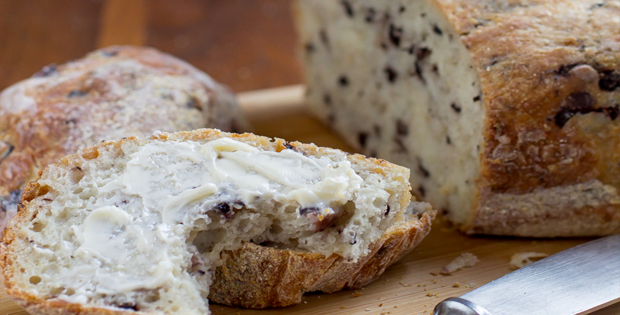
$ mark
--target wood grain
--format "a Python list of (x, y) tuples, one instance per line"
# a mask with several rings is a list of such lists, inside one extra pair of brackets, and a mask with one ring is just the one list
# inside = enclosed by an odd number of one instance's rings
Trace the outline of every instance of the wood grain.
[(152, 0), (61, 0), (57, 1), (35, 0), (1, 0), (0, 5), (0, 85), (0, 90), (35, 73), (47, 64), (54, 63), (60, 64), (81, 57), (94, 49), (111, 45), (148, 45), (182, 58), (238, 92), (301, 83), (300, 69), (295, 52), (296, 39), (290, 12), (290, 0)]
[[(375, 282), (356, 292), (344, 291), (331, 294), (307, 294), (300, 305), (287, 308), (259, 310), (248, 310), (218, 305), (211, 305), (212, 312), (217, 315), (239, 314), (246, 315), (286, 314), (430, 314), (434, 306), (440, 301), (450, 296), (458, 296), (512, 271), (509, 265), (510, 258), (514, 253), (532, 251), (553, 254), (582, 243), (591, 239), (545, 239), (541, 240), (489, 237), (469, 237), (462, 235), (450, 227), (448, 223), (437, 219), (429, 236), (409, 254), (392, 266)], [(330, 146), (350, 151), (343, 141), (306, 113), (302, 104), (303, 86), (292, 86), (262, 91), (239, 94), (242, 105), (257, 133), (270, 136), (315, 143), (322, 146)], [(474, 254), (481, 260), (476, 266), (458, 271), (449, 276), (433, 275), (462, 252), (469, 252)], [(22, 315), (27, 314), (8, 299), (0, 285), (0, 314)], [(620, 314), (620, 304), (616, 304), (592, 314), (599, 315)]]
[(236, 91), (245, 91), (301, 83), (300, 68), (295, 55), (296, 38), (290, 13), (290, 0), (212, 0), (208, 1), (192, 0), (171, 1), (165, 0), (149, 1), (148, 34), (146, 44), (173, 54), (189, 62), (208, 73), (217, 80), (232, 87)]
[(97, 37), (98, 19), (101, 8), (101, 3), (92, 1), (74, 0), (52, 1), (24, 0), (2, 0), (0, 4), (0, 90), (18, 81), (29, 77), (46, 65), (53, 63), (61, 63), (81, 57), (87, 52), (94, 49)]
[(104, 2), (102, 13), (100, 19), (99, 36), (98, 34), (97, 48), (102, 48), (113, 45), (144, 45), (146, 37), (147, 15), (147, 4), (145, 0), (133, 0), (129, 1), (123, 0), (108, 0)]

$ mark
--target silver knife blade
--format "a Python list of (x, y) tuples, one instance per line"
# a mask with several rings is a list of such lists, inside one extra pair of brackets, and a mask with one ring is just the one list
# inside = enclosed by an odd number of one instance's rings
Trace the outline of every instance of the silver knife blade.
[(435, 315), (565, 315), (586, 314), (616, 302), (620, 301), (620, 234), (597, 239), (550, 256), (506, 275), (460, 297), (447, 299), (439, 303), (435, 308)]

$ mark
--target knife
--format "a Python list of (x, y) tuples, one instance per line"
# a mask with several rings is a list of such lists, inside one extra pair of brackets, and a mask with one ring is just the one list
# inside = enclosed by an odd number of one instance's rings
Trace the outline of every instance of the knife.
[(433, 315), (563, 315), (586, 314), (620, 301), (620, 234), (597, 239), (550, 256), (506, 275), (459, 297), (452, 297), (440, 302), (435, 308)]

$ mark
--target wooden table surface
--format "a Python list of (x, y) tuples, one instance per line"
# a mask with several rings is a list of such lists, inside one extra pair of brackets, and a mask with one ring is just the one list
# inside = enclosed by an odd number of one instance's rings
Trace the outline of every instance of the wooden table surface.
[[(67, 0), (55, 1), (33, 0), (1, 0), (0, 5), (0, 89), (28, 77), (47, 64), (60, 63), (80, 57), (97, 48), (118, 44), (148, 45), (182, 58), (239, 92), (301, 83), (300, 70), (295, 53), (295, 36), (290, 15), (290, 0), (99, 0)], [(444, 297), (462, 294), (511, 271), (508, 264), (511, 254), (522, 251), (535, 251), (551, 253), (582, 243), (585, 239), (536, 240), (480, 237), (466, 237), (437, 221), (431, 234), (420, 246), (388, 270), (384, 276), (358, 293), (347, 291), (327, 295), (313, 294), (304, 297), (304, 303), (290, 308), (261, 311), (245, 310), (215, 305), (211, 307), (215, 314), (270, 314), (274, 313), (309, 314), (337, 313), (342, 314), (429, 314), (433, 306)], [(350, 150), (340, 139), (305, 113), (300, 103), (301, 87), (263, 93), (249, 93), (241, 96), (244, 107), (256, 129), (266, 136), (276, 136)], [(436, 271), (459, 254), (468, 250), (482, 258), (477, 266), (456, 273), (452, 276), (433, 276), (428, 271)], [(0, 289), (0, 315), (25, 313), (11, 302)], [(601, 315), (620, 314), (620, 303), (597, 313)], [(453, 287), (457, 281), (461, 287)]]
[(58, 0), (54, 1), (38, 0), (1, 0), (0, 5), (0, 90), (15, 82), (27, 78), (46, 65), (52, 63), (63, 63), (69, 60), (79, 58), (88, 52), (106, 46), (123, 44), (151, 46), (174, 55), (209, 73), (217, 80), (228, 85), (238, 92), (301, 83), (300, 71), (295, 52), (295, 35), (290, 13), (290, 0)]

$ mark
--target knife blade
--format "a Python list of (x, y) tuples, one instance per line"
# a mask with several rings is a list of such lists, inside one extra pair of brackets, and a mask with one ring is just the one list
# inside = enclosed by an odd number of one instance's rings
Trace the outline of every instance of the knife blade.
[(448, 298), (435, 306), (434, 315), (563, 315), (587, 314), (608, 305), (620, 301), (620, 234), (597, 239), (550, 256), (506, 275), (459, 297)]

